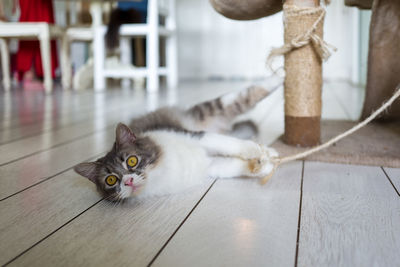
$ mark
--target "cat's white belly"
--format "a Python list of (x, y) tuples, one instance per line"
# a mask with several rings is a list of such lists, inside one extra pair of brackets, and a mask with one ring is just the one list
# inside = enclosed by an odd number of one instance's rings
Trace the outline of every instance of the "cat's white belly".
[(209, 158), (205, 149), (200, 146), (197, 138), (178, 133), (163, 131), (154, 131), (146, 134), (161, 148), (162, 153), (161, 157), (154, 168), (147, 172), (147, 180), (146, 185), (142, 193), (145, 195), (158, 195), (174, 193), (202, 183), (207, 177), (207, 170), (209, 167), (211, 159)]

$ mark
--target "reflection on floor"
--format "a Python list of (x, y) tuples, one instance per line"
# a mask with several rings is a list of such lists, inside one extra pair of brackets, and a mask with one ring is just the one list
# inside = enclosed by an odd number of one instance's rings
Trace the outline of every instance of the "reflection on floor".
[[(96, 158), (109, 148), (114, 138), (114, 128), (119, 121), (127, 122), (133, 117), (166, 105), (188, 106), (233, 90), (238, 90), (250, 84), (235, 82), (209, 82), (205, 83), (182, 83), (178, 90), (163, 90), (158, 94), (146, 94), (143, 90), (113, 89), (100, 94), (92, 91), (66, 92), (57, 89), (52, 96), (45, 96), (39, 91), (15, 91), (10, 94), (1, 93), (0, 121), (0, 264), (39, 266), (67, 265), (72, 266), (281, 266), (396, 266), (400, 261), (400, 169), (332, 164), (298, 161), (282, 167), (265, 187), (253, 180), (237, 179), (210, 181), (205, 185), (180, 194), (134, 201), (128, 205), (116, 206), (101, 199), (90, 182), (76, 175), (71, 168), (78, 162)], [(362, 90), (341, 82), (325, 83), (323, 98), (323, 118), (357, 120), (362, 104)], [(260, 142), (270, 143), (283, 132), (283, 90), (279, 88), (255, 110), (248, 115), (260, 125)]]

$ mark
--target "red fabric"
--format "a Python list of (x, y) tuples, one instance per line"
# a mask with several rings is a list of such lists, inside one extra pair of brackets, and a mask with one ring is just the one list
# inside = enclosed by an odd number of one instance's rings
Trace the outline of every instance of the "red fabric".
[[(43, 73), (39, 41), (20, 41), (16, 61), (16, 69), (18, 73), (21, 80), (25, 71), (29, 71), (33, 63), (38, 77), (43, 77)], [(54, 16), (52, 0), (19, 0), (21, 13), (19, 21), (22, 22), (43, 22), (54, 23)], [(51, 41), (51, 64), (53, 79), (55, 76), (55, 71), (58, 66), (57, 50), (55, 41)]]

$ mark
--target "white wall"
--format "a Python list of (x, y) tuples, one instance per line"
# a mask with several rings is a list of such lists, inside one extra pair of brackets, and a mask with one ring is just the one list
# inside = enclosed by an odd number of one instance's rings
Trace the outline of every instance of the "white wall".
[[(211, 77), (255, 79), (268, 76), (272, 73), (265, 65), (266, 58), (271, 48), (283, 45), (283, 35), (282, 12), (273, 16), (253, 21), (236, 21), (228, 19), (217, 13), (211, 6), (207, 0), (177, 0), (178, 43), (179, 57), (179, 71), (181, 79), (206, 79)], [(357, 16), (357, 9), (344, 7), (342, 0), (334, 0), (328, 8), (325, 23), (325, 40), (339, 49), (324, 66), (324, 77), (331, 79), (351, 79), (354, 69), (359, 64), (355, 64), (353, 54), (357, 53), (358, 46), (353, 44), (358, 38), (358, 30), (354, 16)], [(282, 58), (276, 63), (283, 64)]]
[(355, 73), (359, 73), (359, 38), (358, 9), (356, 8), (345, 7), (343, 1), (339, 0), (335, 0), (327, 7), (327, 14), (325, 19), (324, 32), (325, 37), (324, 38), (328, 43), (333, 45), (338, 49), (324, 65), (324, 78), (329, 79), (345, 79), (350, 81)]

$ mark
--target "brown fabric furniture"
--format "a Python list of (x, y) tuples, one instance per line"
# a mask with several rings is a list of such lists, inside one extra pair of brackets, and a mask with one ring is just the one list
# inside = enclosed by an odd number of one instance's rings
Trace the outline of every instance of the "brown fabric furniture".
[[(364, 105), (362, 113), (362, 118), (366, 118), (394, 93), (396, 87), (400, 82), (400, 0), (375, 0), (372, 9), (372, 15), (370, 29), (370, 35), (368, 61), (367, 85)], [(398, 100), (391, 105), (387, 112), (380, 117), (381, 120), (391, 120), (400, 118), (400, 101)]]
[(371, 9), (372, 7), (373, 0), (345, 0), (345, 4), (346, 6), (357, 7), (361, 9)]
[(210, 0), (211, 4), (217, 12), (228, 18), (238, 20), (250, 20), (257, 19), (274, 14), (282, 10), (282, 0)]

